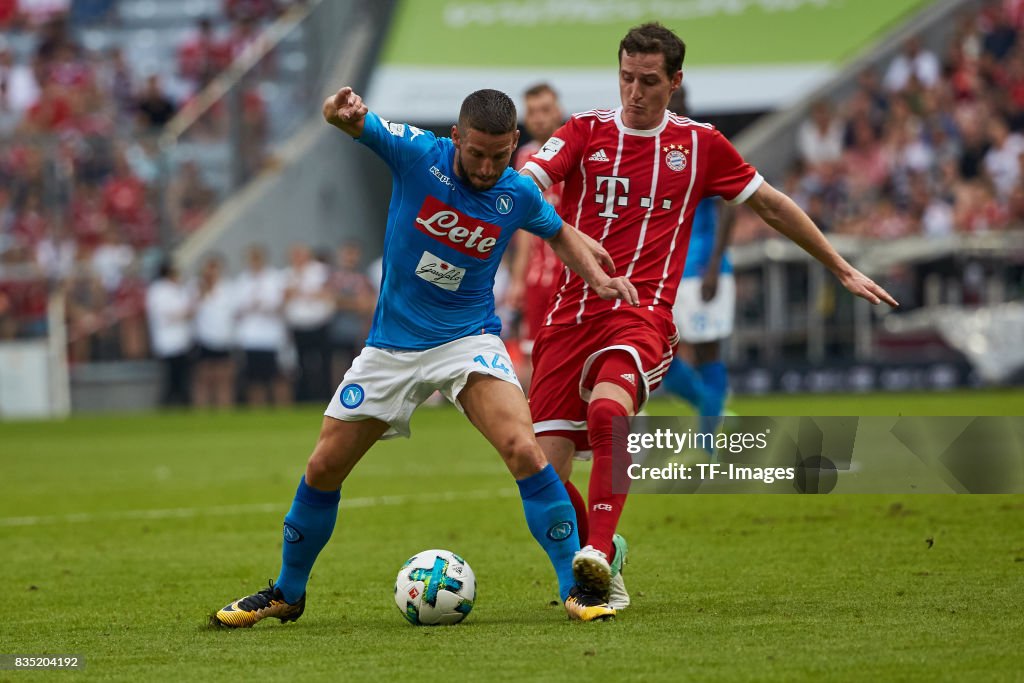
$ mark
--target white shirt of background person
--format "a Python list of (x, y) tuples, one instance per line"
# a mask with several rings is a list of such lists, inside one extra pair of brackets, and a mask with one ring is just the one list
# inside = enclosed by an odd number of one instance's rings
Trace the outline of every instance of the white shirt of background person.
[[(0, 80), (6, 84), (6, 88), (0, 95), (4, 100), (0, 109), (7, 108), (17, 114), (19, 119), (22, 114), (37, 103), (41, 94), (41, 90), (31, 66), (23, 63), (13, 63), (9, 66), (0, 63)], [(0, 52), (6, 56), (0, 58), (0, 62), (6, 61), (10, 56), (10, 52), (0, 43)]]
[(839, 118), (834, 116), (828, 104), (824, 102), (818, 102), (812, 107), (811, 116), (801, 123), (797, 132), (797, 145), (799, 153), (803, 161), (811, 165), (837, 161), (841, 158), (843, 149), (843, 125)]
[(926, 208), (921, 219), (922, 232), (929, 237), (944, 237), (952, 235), (955, 231), (953, 206), (939, 198), (933, 198)]
[(62, 234), (58, 235), (49, 235), (41, 240), (37, 246), (35, 254), (37, 264), (50, 279), (61, 280), (70, 277), (74, 268), (77, 249), (75, 242), (70, 236)]
[(151, 283), (146, 294), (146, 306), (153, 351), (157, 357), (164, 358), (182, 355), (190, 350), (193, 340), (191, 316), (193, 300), (193, 295), (189, 288), (183, 284), (170, 279), (163, 278)]
[(284, 295), (284, 281), (281, 273), (270, 268), (264, 268), (259, 271), (245, 270), (238, 276), (235, 284), (238, 321), (235, 338), (242, 349), (274, 351), (280, 350), (285, 342), (285, 329), (281, 311)]
[(904, 90), (913, 74), (923, 86), (930, 88), (937, 84), (941, 76), (941, 64), (936, 54), (927, 49), (923, 49), (918, 39), (911, 39), (903, 52), (893, 59), (888, 68), (883, 79), (883, 85), (889, 92), (896, 92)]
[(132, 263), (135, 257), (134, 250), (129, 245), (108, 240), (96, 248), (92, 255), (91, 266), (106, 291), (111, 292), (119, 287), (125, 272)]
[(1000, 197), (1005, 198), (1009, 196), (1016, 187), (1020, 178), (1020, 158), (1024, 151), (1024, 137), (1019, 134), (1004, 132), (1002, 141), (993, 141), (993, 145), (986, 154), (983, 161), (984, 167)]
[(310, 259), (299, 265), (294, 265), (286, 270), (286, 285), (287, 297), (284, 309), (284, 317), (289, 327), (301, 330), (311, 330), (327, 324), (334, 313), (334, 304), (331, 298), (323, 294), (330, 277), (330, 270), (326, 265), (318, 261)]
[(211, 350), (222, 351), (230, 349), (235, 341), (235, 326), (238, 303), (234, 284), (222, 279), (204, 296), (200, 296), (197, 302), (194, 326), (197, 341), (203, 346)]

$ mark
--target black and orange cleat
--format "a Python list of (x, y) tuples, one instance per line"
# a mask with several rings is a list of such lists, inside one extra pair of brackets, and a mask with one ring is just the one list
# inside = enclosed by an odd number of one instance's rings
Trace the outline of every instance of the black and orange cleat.
[(564, 605), (570, 619), (584, 621), (606, 620), (616, 617), (616, 610), (610, 606), (607, 602), (593, 593), (586, 590), (577, 585), (573, 587)]
[(286, 602), (282, 593), (271, 580), (268, 587), (252, 595), (234, 601), (212, 615), (210, 621), (212, 625), (233, 628), (247, 628), (266, 618), (278, 618), (282, 623), (297, 620), (304, 612), (306, 594), (293, 604)]

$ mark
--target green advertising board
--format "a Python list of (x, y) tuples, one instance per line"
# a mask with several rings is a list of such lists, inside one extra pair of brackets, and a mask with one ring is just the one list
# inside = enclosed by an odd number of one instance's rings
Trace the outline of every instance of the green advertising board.
[(688, 45), (684, 71), (690, 84), (698, 83), (690, 102), (722, 110), (780, 106), (816, 85), (883, 34), (929, 4), (928, 0), (402, 0), (398, 5), (371, 91), (391, 115), (450, 119), (452, 103), (477, 87), (494, 87), (513, 92), (536, 80), (550, 80), (562, 93), (570, 108), (616, 105), (615, 68), (618, 43), (630, 26), (656, 19), (677, 32)]
[(677, 32), (688, 45), (687, 65), (721, 65), (813, 63), (838, 63), (855, 54), (878, 33), (929, 2), (925, 0), (405, 0), (399, 4), (384, 52), (383, 64), (454, 66), (539, 67), (606, 67), (614, 63), (618, 42), (630, 26), (655, 19)]

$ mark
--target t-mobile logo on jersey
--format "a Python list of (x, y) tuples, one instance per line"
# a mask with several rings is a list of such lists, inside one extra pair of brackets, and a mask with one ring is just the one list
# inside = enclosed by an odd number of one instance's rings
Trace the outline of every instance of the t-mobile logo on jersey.
[[(603, 194), (599, 193), (595, 195), (595, 201), (599, 204), (603, 203), (605, 208), (598, 215), (605, 218), (618, 218), (619, 216), (614, 210), (615, 206), (627, 206), (630, 179), (625, 177), (609, 176), (598, 176), (596, 179), (597, 188), (599, 192), (606, 187)], [(618, 189), (621, 184), (623, 194), (619, 194)]]
[[(595, 194), (596, 203), (604, 205), (604, 209), (597, 216), (610, 219), (618, 218), (619, 214), (615, 212), (615, 206), (622, 207), (628, 205), (630, 179), (626, 177), (608, 176), (596, 176), (597, 189), (601, 191), (603, 187), (607, 188), (604, 193)], [(655, 197), (640, 197), (639, 204), (640, 208), (650, 210), (647, 212), (654, 211)], [(663, 199), (660, 204), (661, 208), (665, 210), (672, 209), (672, 199)], [(621, 195), (619, 191), (620, 184), (622, 189)]]
[(501, 227), (478, 220), (459, 212), (429, 194), (422, 205), (415, 222), (417, 229), (441, 243), (469, 256), (479, 259), (488, 259), (501, 234)]

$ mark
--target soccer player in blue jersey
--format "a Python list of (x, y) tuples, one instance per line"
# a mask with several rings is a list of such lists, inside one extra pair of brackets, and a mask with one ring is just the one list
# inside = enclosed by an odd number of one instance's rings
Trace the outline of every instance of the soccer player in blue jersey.
[(728, 390), (727, 371), (721, 359), (721, 342), (732, 334), (735, 306), (735, 286), (732, 267), (727, 251), (731, 239), (734, 208), (725, 204), (719, 217), (719, 206), (725, 203), (716, 198), (708, 198), (701, 201), (695, 211), (689, 248), (683, 274), (673, 312), (680, 339), (692, 348), (694, 363), (693, 367), (677, 354), (663, 380), (666, 389), (680, 396), (693, 405), (700, 414), (700, 432), (715, 432), (719, 426)]
[(303, 613), (310, 570), (334, 529), (343, 481), (366, 451), (380, 439), (409, 435), (411, 413), (436, 390), (445, 395), (494, 446), (517, 481), (529, 529), (548, 555), (558, 577), (560, 595), (570, 618), (587, 621), (615, 616), (605, 601), (575, 586), (571, 563), (580, 547), (574, 510), (559, 476), (547, 462), (533, 434), (529, 408), (501, 339), (493, 295), (494, 275), (508, 242), (519, 227), (547, 240), (559, 257), (605, 299), (620, 299), (637, 306), (637, 292), (625, 277), (609, 277), (601, 267), (614, 269), (607, 254), (560, 219), (533, 182), (508, 168), (518, 141), (516, 107), (504, 93), (483, 89), (466, 97), (450, 138), (439, 138), (412, 125), (389, 122), (368, 111), (361, 98), (346, 86), (323, 103), (325, 120), (376, 152), (393, 170), (393, 189), (385, 237), (381, 290), (366, 347), (355, 360), (325, 412), (320, 435), (285, 520), (281, 571), (269, 587), (225, 606), (212, 617), (216, 624), (246, 628), (267, 617), (293, 622)]

